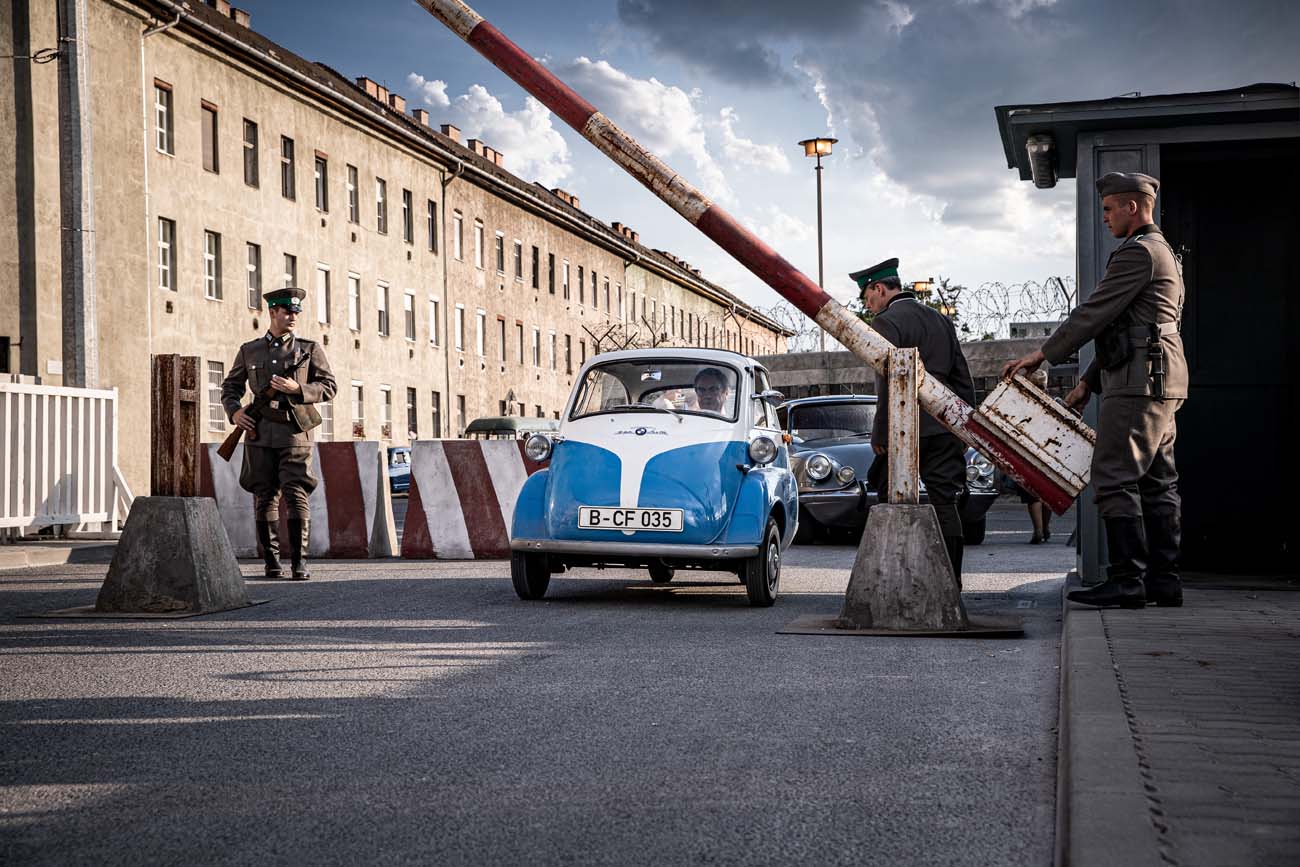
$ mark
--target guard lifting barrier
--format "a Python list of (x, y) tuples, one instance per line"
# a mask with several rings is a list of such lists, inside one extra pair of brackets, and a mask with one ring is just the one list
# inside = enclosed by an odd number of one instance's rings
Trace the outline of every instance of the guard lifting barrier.
[[(382, 443), (371, 441), (321, 442), (313, 444), (313, 472), (319, 482), (309, 499), (311, 523), (308, 556), (323, 558), (362, 558), (395, 556), (397, 546), (387, 469), (387, 452)], [(238, 485), (245, 445), (238, 446), (228, 463), (217, 456), (218, 443), (204, 444), (200, 450), (200, 495), (216, 498), (222, 522), (237, 557), (249, 558), (258, 556), (252, 495)], [(282, 553), (287, 551), (287, 511), (282, 500), (280, 506)]]
[(440, 440), (414, 442), (411, 454), (411, 481), (400, 556), (411, 559), (482, 559), (510, 557), (509, 531), (518, 494), (528, 476), (543, 466), (525, 457), (522, 440)]
[[(691, 223), (870, 366), (883, 373), (892, 345), (681, 177), (460, 0), (417, 0), (417, 2)], [(1041, 424), (1025, 425), (1018, 422), (1040, 416), (1042, 408), (1018, 389), (1003, 390), (1002, 397), (1009, 405), (998, 408), (987, 401), (979, 410), (972, 408), (927, 372), (918, 386), (921, 407), (968, 444), (987, 454), (1007, 473), (1059, 513), (1067, 509), (1087, 481), (1092, 449), (1088, 428), (1055, 414)], [(990, 417), (1014, 420), (1015, 436), (990, 421)]]
[(132, 495), (117, 465), (117, 390), (102, 390), (15, 383), (0, 383), (0, 489), (0, 534), (17, 537), (50, 526), (69, 527), (68, 535), (113, 534), (131, 507)]

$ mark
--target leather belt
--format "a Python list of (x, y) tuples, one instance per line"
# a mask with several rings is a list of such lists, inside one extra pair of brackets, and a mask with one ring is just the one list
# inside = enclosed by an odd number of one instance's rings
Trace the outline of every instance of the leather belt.
[[(1170, 322), (1158, 323), (1158, 331), (1161, 336), (1170, 336), (1179, 333), (1179, 322)], [(1128, 327), (1127, 331), (1131, 336), (1146, 337), (1150, 334), (1150, 326), (1146, 325), (1136, 325)]]
[(287, 424), (295, 423), (292, 414), (286, 410), (276, 410), (269, 407), (261, 411), (261, 417), (266, 420), (278, 423)]

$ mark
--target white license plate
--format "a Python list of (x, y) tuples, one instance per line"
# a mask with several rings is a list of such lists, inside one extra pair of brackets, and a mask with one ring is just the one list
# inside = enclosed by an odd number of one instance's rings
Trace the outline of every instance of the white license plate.
[(683, 530), (683, 509), (658, 509), (601, 507), (580, 506), (578, 524), (580, 529), (593, 529), (630, 531), (664, 531), (679, 532)]

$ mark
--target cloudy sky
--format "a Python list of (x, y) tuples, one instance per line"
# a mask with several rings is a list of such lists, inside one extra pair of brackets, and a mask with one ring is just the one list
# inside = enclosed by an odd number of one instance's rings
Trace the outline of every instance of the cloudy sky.
[[(1300, 4), (1289, 0), (911, 0), (822, 0), (812, 3), (766, 0), (476, 0), (477, 11), (815, 279), (817, 271), (815, 173), (795, 142), (824, 134), (840, 139), (824, 169), (826, 286), (843, 301), (855, 292), (847, 273), (891, 256), (901, 257), (904, 279), (945, 276), (965, 285), (1074, 275), (1073, 181), (1041, 192), (1006, 168), (994, 117), (995, 105), (1223, 89), (1258, 82), (1292, 82), (1300, 77)], [(255, 29), (311, 60), (321, 61), (351, 77), (367, 75), (429, 110), (435, 122), (450, 122), (504, 152), (507, 167), (523, 178), (573, 191), (591, 215), (637, 228), (644, 244), (674, 252), (754, 304), (770, 305), (775, 295), (410, 0), (235, 0), (251, 12)]]

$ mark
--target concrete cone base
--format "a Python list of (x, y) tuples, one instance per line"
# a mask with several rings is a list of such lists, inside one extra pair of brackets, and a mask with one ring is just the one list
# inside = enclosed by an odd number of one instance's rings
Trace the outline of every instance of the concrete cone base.
[(100, 616), (190, 616), (250, 606), (245, 583), (213, 499), (207, 498), (173, 497), (143, 497), (135, 499), (94, 610)]

